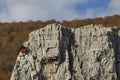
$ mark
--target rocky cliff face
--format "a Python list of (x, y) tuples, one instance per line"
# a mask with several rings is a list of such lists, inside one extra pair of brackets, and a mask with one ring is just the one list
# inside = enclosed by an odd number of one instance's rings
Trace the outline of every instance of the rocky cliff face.
[(120, 52), (120, 36), (119, 38), (120, 33), (118, 28), (104, 27), (101, 25), (90, 25), (79, 28), (74, 29), (72, 28), (67, 28), (58, 24), (50, 24), (45, 27), (38, 30), (34, 31), (29, 34), (29, 39), (23, 45), (27, 48), (27, 52), (25, 53), (19, 52), (13, 72), (11, 78), (11, 80), (120, 80), (120, 58), (119, 60)]

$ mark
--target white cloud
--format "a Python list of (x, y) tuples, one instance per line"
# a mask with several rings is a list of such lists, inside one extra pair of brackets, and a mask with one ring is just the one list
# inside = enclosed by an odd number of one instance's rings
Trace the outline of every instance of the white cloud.
[(111, 0), (111, 1), (108, 6), (110, 10), (110, 12), (116, 14), (120, 14), (120, 0)]
[(101, 7), (94, 9), (91, 8), (87, 9), (85, 14), (82, 15), (87, 16), (82, 18), (87, 18), (91, 17), (89, 18), (99, 17), (110, 16), (111, 15), (120, 14), (120, 0), (111, 0), (107, 3), (109, 4), (106, 4), (106, 7), (101, 6)]
[[(75, 5), (79, 3), (80, 4), (89, 2), (89, 0), (1, 0), (0, 2), (6, 5), (8, 10), (9, 11), (6, 11), (4, 15), (2, 14), (0, 14), (0, 21), (15, 21), (13, 20), (17, 21), (34, 20), (39, 20), (37, 19), (44, 20), (52, 19), (61, 20), (69, 20), (77, 18), (79, 18), (79, 16), (80, 16), (78, 12), (74, 9)], [(9, 18), (3, 18), (7, 16)]]
[(87, 18), (103, 16), (115, 14), (120, 14), (120, 10), (119, 6), (120, 8), (119, 2), (120, 4), (120, 0), (111, 0), (108, 4), (106, 8), (102, 7), (102, 6), (98, 8), (94, 9), (90, 8), (87, 9), (85, 13), (80, 13), (77, 9), (76, 11), (75, 7), (78, 3), (79, 5), (82, 4), (90, 4), (91, 1), (98, 1), (96, 0), (0, 0), (0, 5), (2, 4), (3, 6), (3, 3), (6, 9), (5, 11), (0, 11), (0, 21), (5, 21), (9, 22), (14, 21), (19, 21), (36, 20), (46, 20), (50, 19), (63, 20), (71, 20), (77, 18)]

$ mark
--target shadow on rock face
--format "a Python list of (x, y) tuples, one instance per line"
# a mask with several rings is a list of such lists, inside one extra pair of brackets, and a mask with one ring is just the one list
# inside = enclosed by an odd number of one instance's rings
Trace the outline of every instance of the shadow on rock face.
[[(109, 45), (109, 47), (114, 49), (115, 57), (116, 65), (115, 65), (117, 77), (117, 80), (120, 80), (120, 48), (119, 50), (120, 46), (120, 35), (119, 37), (120, 28), (112, 28), (111, 30), (113, 31), (110, 31), (107, 33), (108, 37), (108, 41), (112, 43), (112, 45)], [(114, 80), (114, 79), (113, 78), (113, 80)]]

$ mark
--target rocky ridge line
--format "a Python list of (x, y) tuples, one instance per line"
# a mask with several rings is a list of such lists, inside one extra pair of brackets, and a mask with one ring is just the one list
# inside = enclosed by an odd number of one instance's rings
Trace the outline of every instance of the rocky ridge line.
[(120, 58), (119, 60), (120, 52), (120, 33), (119, 28), (113, 27), (104, 27), (101, 25), (90, 25), (79, 28), (68, 28), (63, 26), (59, 24), (53, 24), (47, 25), (47, 26), (34, 31), (29, 34), (29, 39), (23, 45), (27, 48), (27, 52), (25, 53), (19, 52), (13, 72), (11, 78), (11, 80), (119, 80), (120, 78)]

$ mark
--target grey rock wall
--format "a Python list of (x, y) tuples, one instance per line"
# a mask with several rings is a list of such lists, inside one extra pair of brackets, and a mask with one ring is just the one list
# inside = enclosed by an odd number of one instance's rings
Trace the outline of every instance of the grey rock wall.
[(50, 24), (43, 28), (34, 31), (29, 34), (29, 40), (22, 44), (27, 48), (27, 53), (25, 53), (19, 52), (14, 69), (12, 73), (11, 80), (120, 80), (120, 40), (119, 36), (120, 36), (119, 28), (104, 27), (101, 25), (90, 25), (79, 28), (73, 29), (75, 28), (69, 28), (62, 26), (58, 24)]

